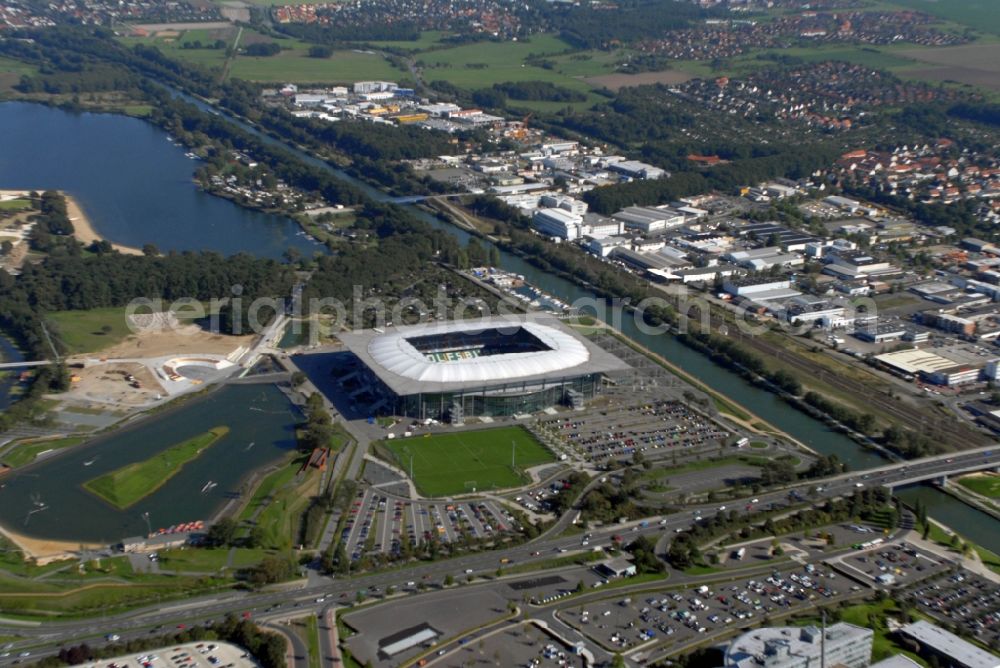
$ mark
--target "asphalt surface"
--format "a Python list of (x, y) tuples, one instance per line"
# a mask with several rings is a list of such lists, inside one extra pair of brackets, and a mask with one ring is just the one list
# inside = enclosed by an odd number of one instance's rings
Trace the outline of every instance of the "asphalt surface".
[[(374, 593), (373, 586), (383, 593), (388, 586), (403, 587), (407, 581), (419, 581), (431, 586), (439, 585), (445, 576), (462, 577), (470, 568), (475, 574), (491, 575), (500, 565), (501, 558), (519, 564), (543, 561), (562, 551), (581, 551), (580, 537), (547, 537), (509, 549), (465, 556), (437, 562), (421, 562), (409, 568), (343, 579), (321, 578), (304, 581), (302, 588), (257, 592), (239, 592), (195, 598), (175, 604), (157, 605), (96, 619), (64, 621), (33, 625), (0, 618), (0, 634), (26, 636), (23, 640), (13, 643), (11, 659), (0, 660), (0, 665), (9, 665), (22, 648), (31, 647), (34, 658), (54, 653), (60, 645), (99, 638), (112, 631), (126, 638), (168, 631), (180, 624), (190, 626), (217, 620), (229, 612), (248, 613), (255, 619), (316, 613), (330, 603), (316, 603), (316, 597), (326, 596), (330, 601), (348, 603), (360, 591)], [(794, 486), (805, 500), (809, 488), (818, 487), (822, 490), (810, 501), (847, 495), (862, 487), (900, 486), (958, 472), (1000, 467), (1000, 446), (890, 465), (860, 473), (845, 474)], [(714, 506), (704, 506), (668, 516), (593, 530), (590, 545), (606, 544), (614, 534), (647, 535), (656, 540), (661, 533), (690, 527), (697, 509), (702, 517), (710, 517), (721, 510)], [(788, 488), (760, 494), (754, 504), (750, 498), (726, 502), (726, 511), (788, 502)]]

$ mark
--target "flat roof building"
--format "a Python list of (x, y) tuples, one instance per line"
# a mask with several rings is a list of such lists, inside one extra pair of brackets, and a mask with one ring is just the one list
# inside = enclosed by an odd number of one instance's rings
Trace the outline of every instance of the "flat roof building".
[(647, 234), (660, 231), (679, 226), (684, 224), (684, 215), (672, 210), (653, 207), (643, 207), (633, 206), (624, 209), (612, 215), (612, 218), (623, 222), (627, 228), (634, 229)]
[(979, 648), (948, 631), (924, 620), (920, 620), (902, 627), (899, 632), (919, 642), (921, 649), (920, 653), (937, 656), (941, 665), (953, 668), (1000, 668), (1000, 656)]
[(557, 208), (545, 208), (534, 211), (532, 218), (532, 226), (541, 234), (551, 237), (557, 237), (565, 240), (572, 241), (579, 239), (581, 235), (582, 216)]
[(841, 622), (827, 628), (825, 634), (815, 626), (799, 627), (767, 627), (748, 632), (734, 639), (726, 651), (724, 665), (728, 668), (820, 668), (825, 654), (825, 666), (843, 665), (849, 668), (866, 668), (870, 661), (873, 638), (873, 630)]

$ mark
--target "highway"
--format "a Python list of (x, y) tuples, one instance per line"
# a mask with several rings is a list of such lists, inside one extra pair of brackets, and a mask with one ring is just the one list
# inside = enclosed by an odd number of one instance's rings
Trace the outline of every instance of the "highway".
[[(112, 631), (125, 638), (146, 635), (151, 629), (166, 632), (181, 624), (192, 626), (219, 619), (227, 613), (249, 613), (256, 619), (316, 614), (331, 604), (352, 602), (359, 591), (381, 596), (390, 585), (401, 589), (407, 581), (414, 580), (430, 586), (439, 586), (446, 576), (461, 577), (469, 569), (479, 575), (493, 576), (503, 557), (515, 564), (540, 562), (564, 553), (584, 552), (593, 548), (582, 546), (581, 536), (557, 537), (543, 538), (507, 549), (434, 562), (419, 562), (408, 568), (357, 576), (346, 579), (314, 578), (295, 590), (285, 586), (281, 591), (237, 592), (207, 596), (171, 604), (160, 604), (97, 619), (50, 622), (36, 626), (0, 619), (0, 635), (22, 635), (27, 637), (13, 645), (12, 654), (26, 647), (34, 647), (33, 654), (53, 652), (59, 645), (98, 638)], [(850, 473), (802, 483), (719, 505), (692, 506), (678, 513), (591, 530), (590, 546), (605, 546), (616, 533), (630, 539), (643, 534), (658, 539), (665, 532), (679, 532), (691, 526), (697, 516), (708, 518), (720, 512), (743, 512), (770, 506), (785, 507), (792, 489), (809, 502), (849, 495), (864, 487), (897, 486), (963, 471), (1000, 467), (1000, 447), (989, 447), (954, 454), (895, 464), (859, 473)], [(817, 490), (810, 497), (809, 489)]]

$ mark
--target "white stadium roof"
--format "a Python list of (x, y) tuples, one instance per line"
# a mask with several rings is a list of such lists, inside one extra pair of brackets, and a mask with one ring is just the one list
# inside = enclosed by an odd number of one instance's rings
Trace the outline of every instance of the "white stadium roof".
[[(506, 386), (526, 382), (557, 380), (573, 376), (621, 371), (630, 368), (625, 362), (597, 346), (550, 315), (531, 314), (524, 316), (509, 316), (393, 327), (386, 331), (364, 330), (341, 333), (338, 337), (352, 353), (398, 395)], [(475, 333), (490, 329), (515, 331), (520, 328), (542, 343), (548, 349), (494, 354), (457, 359), (431, 359), (417, 348), (410, 342), (418, 337), (460, 333)]]
[[(484, 326), (481, 321), (442, 323), (403, 329), (374, 338), (368, 345), (368, 350), (374, 362), (393, 374), (415, 381), (441, 383), (459, 383), (510, 380), (562, 371), (588, 362), (591, 354), (582, 343), (567, 332), (534, 322), (499, 322)], [(526, 352), (515, 352), (465, 359), (442, 361), (431, 361), (407, 340), (412, 337), (461, 332), (476, 332), (484, 329), (513, 330), (524, 329), (541, 341), (549, 350)]]

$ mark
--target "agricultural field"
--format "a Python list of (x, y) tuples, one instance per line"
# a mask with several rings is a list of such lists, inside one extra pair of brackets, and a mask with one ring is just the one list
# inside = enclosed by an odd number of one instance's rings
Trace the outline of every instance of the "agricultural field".
[[(385, 442), (386, 448), (392, 453), (401, 469), (409, 472), (412, 460), (414, 483), (423, 495), (437, 497), (478, 491), (516, 487), (528, 483), (529, 479), (523, 470), (535, 466), (555, 461), (554, 456), (522, 427), (504, 427), (483, 430), (434, 435)], [(515, 468), (511, 468), (513, 442)]]
[[(602, 98), (593, 93), (591, 85), (584, 81), (584, 77), (612, 73), (615, 61), (609, 55), (588, 52), (573, 54), (564, 53), (571, 49), (569, 44), (555, 36), (546, 34), (532, 37), (530, 41), (508, 42), (486, 42), (428, 51), (414, 55), (413, 59), (421, 69), (421, 75), (426, 84), (440, 79), (463, 89), (472, 90), (489, 87), (496, 83), (534, 81), (548, 82), (587, 95), (587, 101), (571, 103), (561, 102), (511, 100), (511, 105), (544, 111), (552, 111), (568, 107), (588, 107)], [(525, 63), (529, 58), (542, 56), (549, 66), (542, 67)]]
[(945, 81), (952, 81), (986, 88), (1000, 92), (1000, 42), (987, 41), (958, 46), (938, 48), (919, 48), (896, 52), (914, 61), (907, 67), (896, 70), (898, 76)]
[(266, 57), (237, 56), (230, 69), (230, 76), (258, 82), (290, 82), (336, 84), (347, 84), (363, 80), (384, 80), (397, 81), (405, 74), (391, 65), (384, 57), (377, 53), (349, 50), (336, 51), (330, 58), (313, 58), (308, 56), (308, 45), (299, 41), (288, 44), (289, 40), (283, 40), (279, 43), (285, 48), (278, 55)]
[(922, 11), (942, 18), (949, 21), (979, 30), (1000, 34), (1000, 12), (995, 0), (887, 0), (889, 4), (910, 9)]
[(126, 509), (153, 493), (178, 473), (188, 463), (229, 433), (229, 427), (219, 426), (192, 438), (174, 445), (146, 460), (132, 463), (83, 483), (84, 488), (119, 509)]
[(96, 352), (114, 345), (122, 341), (131, 333), (126, 319), (124, 307), (110, 307), (79, 311), (68, 311), (54, 312), (48, 315), (49, 322), (53, 324), (53, 335), (61, 341), (69, 354), (76, 354)]
[[(241, 49), (252, 43), (277, 42), (283, 50), (275, 56), (257, 57), (240, 54), (235, 57), (230, 65), (229, 76), (253, 81), (273, 83), (286, 82), (332, 84), (337, 83), (351, 83), (358, 80), (379, 79), (398, 80), (404, 73), (394, 67), (380, 54), (368, 51), (352, 50), (337, 51), (329, 58), (311, 58), (308, 54), (311, 44), (292, 38), (275, 39), (245, 28), (240, 35), (239, 45)], [(221, 39), (230, 46), (236, 38), (238, 29), (234, 27), (213, 29), (195, 29), (180, 31), (160, 31), (146, 37), (125, 37), (120, 40), (127, 45), (140, 44), (157, 47), (170, 57), (186, 62), (210, 68), (223, 68), (226, 62), (226, 49), (213, 48), (216, 41)], [(203, 48), (185, 48), (199, 41)]]

